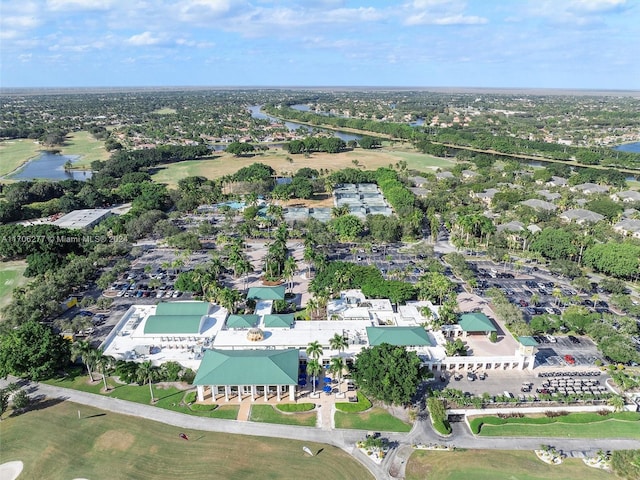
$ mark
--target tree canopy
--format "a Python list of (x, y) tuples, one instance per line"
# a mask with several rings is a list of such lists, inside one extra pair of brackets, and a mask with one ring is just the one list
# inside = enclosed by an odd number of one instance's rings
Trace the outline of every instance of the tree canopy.
[(11, 330), (0, 338), (0, 377), (11, 375), (28, 378), (32, 380), (38, 380), (50, 377), (69, 362), (70, 356), (70, 349), (68, 341), (56, 333), (49, 327), (33, 321), (29, 321), (23, 324), (15, 330)]
[(352, 373), (354, 379), (359, 387), (364, 393), (389, 404), (397, 404), (401, 405), (409, 403), (423, 377), (420, 360), (415, 352), (409, 352), (405, 348), (384, 343), (377, 346), (363, 349), (356, 357)]

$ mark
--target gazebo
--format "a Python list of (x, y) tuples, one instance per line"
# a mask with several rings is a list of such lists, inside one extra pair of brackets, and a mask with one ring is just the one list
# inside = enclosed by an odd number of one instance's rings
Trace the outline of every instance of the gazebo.
[(466, 313), (461, 315), (458, 322), (463, 332), (463, 337), (465, 337), (469, 334), (481, 334), (488, 335), (492, 332), (497, 332), (497, 329), (489, 317), (483, 313), (479, 312), (475, 312), (471, 313)]

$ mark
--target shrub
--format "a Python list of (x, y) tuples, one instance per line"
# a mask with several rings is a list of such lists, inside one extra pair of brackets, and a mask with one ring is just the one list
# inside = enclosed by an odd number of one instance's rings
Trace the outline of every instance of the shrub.
[(314, 403), (301, 403), (299, 404), (281, 404), (277, 405), (277, 409), (283, 412), (293, 413), (296, 412), (304, 412), (312, 410), (316, 407)]
[(180, 375), (180, 380), (186, 383), (192, 384), (194, 379), (195, 379), (195, 373), (192, 369), (188, 368), (182, 373), (181, 377)]
[(444, 403), (442, 400), (435, 397), (429, 397), (427, 401), (427, 407), (429, 411), (434, 429), (439, 433), (443, 435), (449, 435), (452, 431), (451, 427), (448, 421)]

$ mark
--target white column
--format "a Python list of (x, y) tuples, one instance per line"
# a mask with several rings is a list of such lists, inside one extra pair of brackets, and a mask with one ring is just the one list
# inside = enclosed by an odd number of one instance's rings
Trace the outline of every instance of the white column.
[(289, 385), (289, 400), (291, 401), (295, 401), (295, 386), (293, 385)]
[(277, 401), (280, 402), (281, 400), (281, 391), (282, 387), (281, 385), (277, 385), (276, 387), (277, 391)]
[(197, 385), (197, 398), (200, 402), (204, 401), (204, 386), (202, 385)]
[(238, 391), (238, 403), (241, 403), (242, 401), (242, 386), (238, 385), (237, 387)]
[(229, 401), (229, 385), (225, 385), (224, 388), (225, 403)]
[(268, 385), (264, 385), (264, 401), (267, 402), (268, 400)]
[(256, 385), (251, 385), (251, 401), (253, 402), (255, 401), (255, 397), (257, 392), (256, 391)]

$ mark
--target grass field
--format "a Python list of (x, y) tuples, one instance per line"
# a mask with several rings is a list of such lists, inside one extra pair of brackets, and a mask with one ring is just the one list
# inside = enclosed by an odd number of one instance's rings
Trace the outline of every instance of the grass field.
[[(187, 161), (161, 166), (153, 176), (155, 181), (174, 187), (181, 178), (197, 175), (212, 179), (234, 173), (241, 168), (258, 162), (270, 165), (278, 174), (283, 175), (296, 171), (304, 167), (319, 169), (337, 170), (348, 167), (354, 168), (354, 159), (360, 169), (374, 169), (388, 166), (402, 160), (406, 161), (409, 169), (429, 170), (441, 167), (453, 166), (454, 162), (449, 160), (418, 153), (408, 148), (395, 147), (394, 149), (365, 150), (359, 149), (338, 154), (314, 153), (307, 158), (301, 155), (289, 155), (285, 150), (275, 149), (250, 157), (235, 157), (229, 154), (223, 153), (211, 158), (199, 160)], [(292, 161), (286, 160), (291, 157)]]
[(368, 430), (395, 432), (410, 432), (411, 426), (381, 408), (376, 407), (365, 413), (347, 413), (336, 411), (334, 415), (336, 429), (337, 428)]
[(62, 155), (78, 155), (81, 157), (72, 166), (76, 169), (89, 169), (92, 161), (99, 160), (105, 161), (110, 155), (104, 147), (104, 142), (95, 139), (89, 132), (83, 131), (75, 132), (68, 135), (65, 144), (61, 149)]
[(176, 109), (167, 107), (153, 111), (152, 113), (160, 115), (167, 115), (174, 114), (177, 112)]
[(538, 459), (533, 451), (521, 451), (468, 450), (449, 452), (425, 451), (415, 451), (409, 459), (406, 469), (406, 480), (413, 480), (471, 480), (566, 480), (571, 479), (598, 480), (617, 478), (610, 473), (587, 466), (579, 459), (565, 459), (561, 465), (548, 465)]
[(42, 146), (29, 139), (19, 139), (15, 140), (8, 140), (0, 142), (0, 156), (2, 160), (0, 163), (0, 177), (10, 173), (29, 160), (39, 155)]
[(296, 413), (286, 414), (280, 412), (270, 405), (253, 405), (251, 408), (250, 421), (259, 422), (281, 424), (307, 426), (316, 426), (317, 414), (314, 412)]
[(23, 275), (26, 265), (26, 261), (8, 261), (0, 263), (0, 309), (5, 306), (10, 302), (13, 289), (18, 286), (22, 285), (28, 281)]
[[(371, 475), (361, 465), (339, 449), (329, 445), (272, 438), (265, 438), (188, 430), (127, 416), (102, 411), (94, 408), (63, 402), (13, 417), (6, 416), (0, 425), (2, 442), (2, 461), (21, 460), (25, 467), (19, 479), (68, 480), (74, 478), (125, 480), (161, 480), (214, 478), (227, 480), (270, 479), (292, 480), (301, 478), (323, 480), (372, 479)], [(320, 454), (313, 457), (306, 456), (302, 450), (303, 445)], [(188, 434), (189, 441), (181, 440), (179, 433)], [(78, 419), (78, 409), (82, 418)]]
[(640, 438), (640, 415), (634, 412), (621, 412), (612, 414), (612, 418), (605, 417), (595, 413), (575, 413), (564, 416), (551, 418), (544, 417), (501, 419), (494, 417), (482, 417), (471, 420), (472, 430), (477, 431), (481, 421), (480, 436), (524, 436), (570, 438)]
[[(144, 404), (151, 404), (150, 394), (148, 385), (143, 386), (133, 385), (125, 385), (114, 382), (110, 377), (107, 381), (110, 389), (106, 394), (103, 390), (104, 386), (102, 380), (90, 383), (85, 371), (81, 374), (73, 375), (60, 379), (48, 380), (44, 382), (56, 386), (78, 390)], [(184, 398), (190, 388), (182, 389), (173, 386), (153, 385), (154, 397), (156, 401), (154, 406), (192, 415), (213, 418), (236, 419), (239, 409), (238, 405), (221, 405), (214, 409), (203, 405), (198, 405), (191, 408), (184, 402)], [(101, 379), (100, 374), (94, 374), (96, 379)]]

